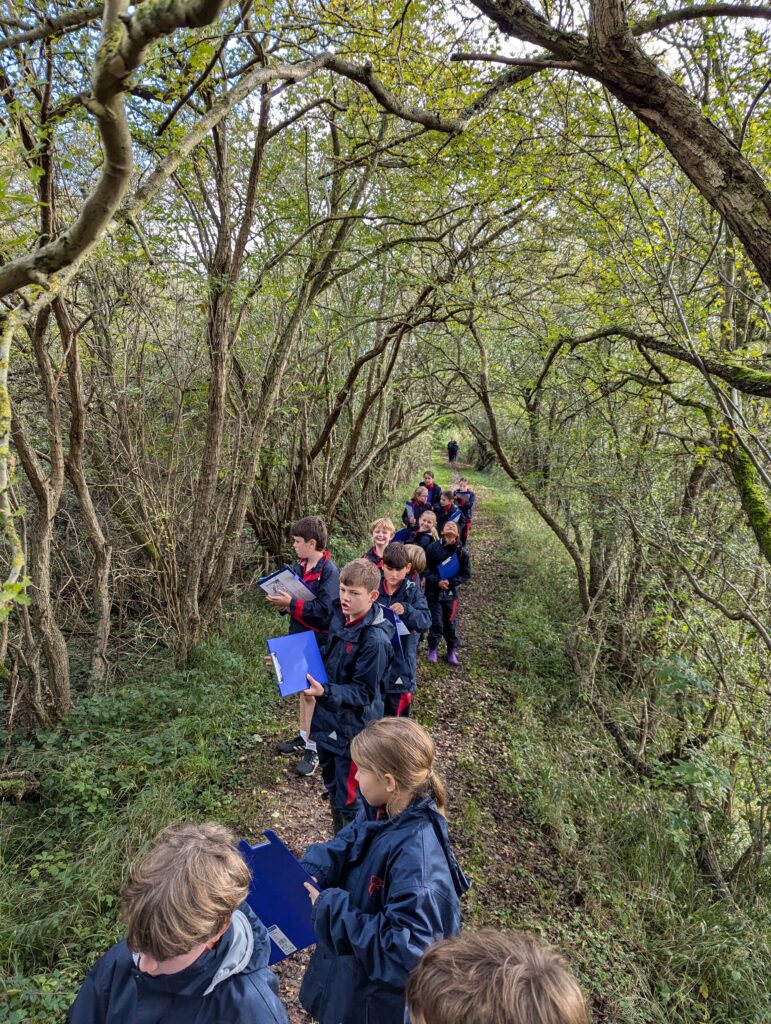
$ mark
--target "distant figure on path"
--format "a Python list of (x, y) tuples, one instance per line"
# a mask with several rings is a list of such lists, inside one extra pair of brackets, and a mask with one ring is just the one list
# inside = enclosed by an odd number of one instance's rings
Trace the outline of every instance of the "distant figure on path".
[(447, 446), (448, 455), (448, 459), (450, 463), (454, 463), (457, 461), (457, 457), (459, 448), (458, 442), (455, 440), (451, 440)]

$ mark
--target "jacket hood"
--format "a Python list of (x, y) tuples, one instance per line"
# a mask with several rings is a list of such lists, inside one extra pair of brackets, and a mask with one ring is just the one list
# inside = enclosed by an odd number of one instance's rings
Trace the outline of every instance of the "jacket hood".
[[(414, 834), (419, 824), (428, 818), (446, 859), (455, 890), (458, 896), (462, 895), (471, 887), (471, 883), (461, 868), (451, 847), (446, 820), (438, 810), (434, 800), (426, 797), (418, 797), (404, 811), (393, 818), (373, 818), (366, 822), (351, 850), (351, 858), (355, 859), (364, 856), (373, 838), (382, 831), (389, 830), (395, 834), (403, 831), (410, 834)], [(377, 808), (368, 808), (370, 814), (377, 814)]]
[[(228, 978), (241, 972), (258, 970), (268, 965), (270, 941), (263, 925), (245, 903), (233, 913), (230, 925), (213, 950), (206, 951), (190, 966), (175, 974), (154, 976), (138, 971), (142, 986), (150, 991), (186, 997), (206, 996)], [(139, 954), (133, 954), (134, 962), (138, 969)]]

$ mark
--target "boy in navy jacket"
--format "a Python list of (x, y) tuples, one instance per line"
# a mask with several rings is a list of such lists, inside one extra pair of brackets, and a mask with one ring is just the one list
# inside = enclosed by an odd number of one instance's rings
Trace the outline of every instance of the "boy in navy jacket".
[(234, 834), (219, 824), (189, 824), (174, 825), (162, 831), (149, 851), (134, 868), (123, 891), (121, 917), (127, 928), (127, 937), (104, 954), (88, 974), (68, 1014), (69, 1024), (139, 1024), (161, 1021), (165, 1024), (220, 1024), (224, 1021), (248, 1021), (252, 1024), (289, 1024), (279, 997), (277, 981), (268, 967), (270, 941), (265, 927), (244, 901), (250, 884), (250, 871), (236, 847)]
[(381, 582), (378, 603), (391, 609), (399, 618), (409, 632), (400, 636), (399, 648), (394, 647), (394, 658), (389, 679), (385, 687), (384, 704), (384, 715), (394, 717), (409, 716), (416, 686), (417, 668), (417, 649), (421, 635), (431, 626), (431, 616), (421, 586), (408, 580), (412, 565), (404, 544), (393, 542), (386, 548), (383, 558), (383, 578)]
[(370, 527), (372, 542), (372, 547), (361, 556), (372, 563), (382, 572), (384, 551), (393, 539), (396, 531), (393, 522), (388, 518), (379, 518), (372, 523)]
[[(320, 649), (323, 653), (338, 591), (339, 570), (326, 549), (328, 533), (325, 521), (316, 515), (300, 518), (291, 528), (291, 537), (298, 560), (292, 570), (316, 596), (313, 601), (294, 598), (284, 591), (265, 598), (282, 613), (290, 615), (289, 634), (311, 630), (316, 633)], [(301, 702), (298, 734), (276, 744), (276, 750), (283, 755), (303, 755), (294, 770), (297, 775), (311, 776), (318, 766), (318, 756), (315, 742), (309, 736), (312, 707)]]
[[(427, 567), (425, 575), (427, 603), (431, 612), (432, 622), (428, 637), (428, 660), (436, 664), (439, 643), (443, 635), (447, 644), (447, 660), (453, 667), (459, 664), (456, 652), (458, 641), (455, 624), (458, 601), (458, 587), (470, 579), (471, 567), (468, 554), (461, 544), (458, 527), (455, 522), (446, 522), (442, 534), (442, 540), (427, 549)], [(440, 565), (454, 556), (458, 558), (458, 572), (450, 578), (441, 579)]]
[(324, 686), (309, 676), (309, 688), (301, 693), (302, 702), (314, 701), (310, 734), (317, 745), (323, 781), (328, 792), (335, 831), (354, 818), (362, 804), (355, 780), (356, 766), (351, 762), (350, 741), (370, 722), (383, 717), (383, 694), (394, 653), (392, 642), (394, 628), (386, 619), (376, 602), (379, 595), (380, 572), (370, 561), (358, 559), (346, 564), (340, 575), (340, 597), (330, 628), (324, 658), (328, 681)]

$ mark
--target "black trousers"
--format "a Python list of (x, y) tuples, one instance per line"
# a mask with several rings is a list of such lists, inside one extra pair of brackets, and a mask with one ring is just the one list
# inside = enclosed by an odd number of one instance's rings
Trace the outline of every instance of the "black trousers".
[(355, 778), (356, 768), (350, 756), (350, 749), (343, 753), (332, 752), (318, 745), (319, 763), (324, 784), (329, 794), (330, 807), (340, 815), (344, 823), (351, 822), (362, 806), (362, 801)]
[(443, 636), (446, 641), (448, 649), (452, 649), (458, 646), (458, 641), (455, 624), (455, 619), (458, 603), (457, 598), (450, 601), (431, 601), (429, 605), (432, 621), (428, 636), (428, 645), (430, 649), (437, 648)]

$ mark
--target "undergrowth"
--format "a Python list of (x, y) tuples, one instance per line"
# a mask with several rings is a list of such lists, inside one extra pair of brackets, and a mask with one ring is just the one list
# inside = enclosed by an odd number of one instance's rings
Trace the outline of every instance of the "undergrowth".
[[(503, 617), (495, 610), (487, 630), (496, 648), (495, 665), (502, 699), (491, 728), (505, 737), (506, 755), (499, 766), (500, 788), (516, 800), (523, 816), (539, 828), (554, 850), (552, 865), (558, 874), (530, 905), (514, 907), (508, 924), (533, 930), (562, 948), (579, 970), (587, 989), (595, 994), (597, 1017), (633, 1024), (767, 1024), (771, 1019), (771, 965), (768, 903), (747, 898), (738, 906), (716, 898), (696, 869), (690, 844), (683, 832), (680, 798), (632, 777), (619, 760), (609, 739), (583, 703), (564, 645), (565, 634), (579, 614), (570, 563), (537, 516), (501, 475), (493, 477), (494, 492), (483, 499), (489, 530), (495, 531), (500, 572), (512, 581)], [(481, 659), (471, 651), (469, 672), (489, 676), (489, 652)]]

